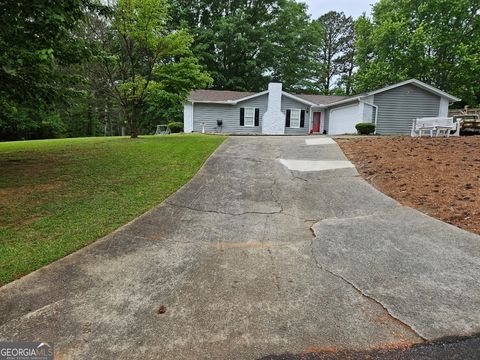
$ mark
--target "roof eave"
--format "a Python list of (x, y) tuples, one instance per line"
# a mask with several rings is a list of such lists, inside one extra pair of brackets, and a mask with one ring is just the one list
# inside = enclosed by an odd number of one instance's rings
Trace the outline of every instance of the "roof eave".
[(335, 102), (330, 103), (325, 105), (325, 109), (326, 108), (333, 106), (338, 105), (355, 101), (359, 101), (365, 97), (365, 96), (361, 95), (363, 96), (357, 96), (345, 99), (340, 100)]
[(234, 99), (235, 104), (239, 102), (245, 101), (253, 98), (258, 97), (263, 95), (268, 94), (268, 92), (270, 91), (266, 90), (262, 92), (261, 92), (251, 95), (250, 95), (246, 97), (235, 100)]
[(235, 105), (236, 103), (236, 101), (229, 100), (227, 101), (221, 101), (205, 100), (201, 100), (187, 99), (187, 102), (196, 103), (205, 103), (218, 104), (222, 104)]
[(454, 102), (458, 102), (462, 100), (463, 99), (459, 98), (449, 95), (451, 96), (443, 96), (446, 98), (451, 102), (453, 103)]
[(290, 98), (300, 102), (307, 105), (314, 106), (318, 106), (320, 105), (311, 102), (307, 100), (303, 99), (299, 97), (284, 91), (282, 91), (282, 95), (283, 95)]

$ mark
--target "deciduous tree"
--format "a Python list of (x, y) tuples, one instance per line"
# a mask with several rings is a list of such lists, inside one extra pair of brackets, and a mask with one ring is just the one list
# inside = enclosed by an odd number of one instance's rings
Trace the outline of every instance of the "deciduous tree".
[(466, 104), (475, 105), (480, 103), (480, 83), (477, 78), (480, 71), (480, 3), (476, 0), (380, 0), (373, 8), (372, 20), (363, 15), (356, 23), (357, 40), (356, 45), (357, 52), (356, 63), (359, 68), (354, 80), (358, 91), (366, 91), (410, 78), (416, 78), (462, 98)]
[(268, 40), (263, 45), (263, 50), (264, 62), (267, 68), (267, 73), (271, 75), (269, 79), (274, 79), (283, 83), (283, 87), (287, 91), (300, 92), (310, 92), (315, 89), (312, 79), (315, 75), (315, 70), (317, 67), (317, 62), (315, 57), (317, 49), (323, 44), (323, 30), (317, 22), (312, 22), (308, 16), (305, 4), (290, 1), (284, 3), (282, 7), (274, 10), (274, 18), (266, 38)]
[(286, 89), (299, 89), (309, 85), (306, 79), (310, 77), (313, 61), (312, 47), (320, 38), (314, 34), (315, 28), (311, 26), (305, 5), (291, 0), (237, 0), (227, 1), (205, 0), (173, 0), (172, 25), (181, 24), (194, 34), (194, 45), (193, 50), (199, 61), (214, 78), (213, 88), (220, 89), (251, 91), (263, 91), (270, 80), (283, 80)]
[[(193, 76), (207, 77), (196, 65), (196, 60), (192, 56), (190, 48), (193, 38), (184, 30), (172, 30), (166, 25), (169, 18), (169, 5), (167, 0), (118, 0), (115, 6), (111, 25), (103, 38), (102, 47), (108, 56), (104, 56), (104, 65), (116, 96), (124, 111), (129, 123), (132, 138), (136, 138), (138, 134), (138, 117), (143, 111), (147, 97), (155, 91), (167, 91), (162, 82), (157, 83), (155, 78), (167, 73), (165, 69), (173, 67), (177, 69), (188, 67), (193, 71)], [(185, 80), (178, 73), (170, 73), (170, 83), (181, 82)]]
[(42, 127), (61, 129), (63, 125), (58, 120), (58, 116), (49, 114), (54, 106), (67, 100), (72, 93), (73, 85), (80, 81), (76, 73), (66, 71), (71, 65), (79, 63), (90, 57), (90, 48), (82, 39), (76, 36), (76, 32), (83, 24), (85, 10), (103, 11), (104, 7), (91, 0), (20, 0), (14, 1), (0, 0), (0, 25), (1, 29), (0, 44), (0, 139), (10, 139), (36, 137), (35, 132), (42, 133)]

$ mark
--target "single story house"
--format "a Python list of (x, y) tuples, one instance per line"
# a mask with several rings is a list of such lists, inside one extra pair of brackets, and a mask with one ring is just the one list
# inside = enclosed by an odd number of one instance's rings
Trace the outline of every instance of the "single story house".
[(295, 94), (282, 91), (282, 83), (269, 83), (268, 90), (258, 93), (230, 91), (202, 90), (192, 91), (184, 105), (184, 132), (219, 132), (235, 134), (306, 134), (310, 133), (343, 134), (356, 133), (355, 124), (362, 122), (370, 122), (376, 124), (376, 134), (410, 134), (413, 120), (418, 117), (447, 117), (449, 105), (461, 100), (455, 97), (416, 79), (412, 79), (370, 92), (354, 96), (334, 96)]

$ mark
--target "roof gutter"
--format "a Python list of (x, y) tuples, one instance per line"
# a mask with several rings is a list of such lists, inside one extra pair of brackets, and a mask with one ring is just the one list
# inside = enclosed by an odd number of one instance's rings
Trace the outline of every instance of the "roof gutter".
[(195, 103), (206, 103), (206, 104), (210, 103), (215, 104), (224, 104), (233, 105), (237, 104), (238, 101), (226, 100), (228, 101), (219, 101), (201, 100), (195, 100), (187, 99), (188, 102)]
[(324, 105), (320, 105), (323, 106), (326, 108), (333, 106), (338, 105), (345, 103), (348, 103), (354, 101), (360, 101), (366, 97), (368, 97), (368, 95), (361, 95), (363, 96), (359, 96), (345, 99), (335, 102)]

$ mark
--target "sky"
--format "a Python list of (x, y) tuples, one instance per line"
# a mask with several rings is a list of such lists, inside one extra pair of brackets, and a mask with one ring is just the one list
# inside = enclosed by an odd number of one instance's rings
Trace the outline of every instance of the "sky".
[(371, 9), (370, 5), (376, 2), (376, 0), (300, 0), (306, 3), (309, 7), (309, 11), (313, 18), (315, 19), (319, 17), (327, 12), (332, 11), (344, 12), (348, 16), (352, 16), (356, 18), (364, 12), (370, 13)]

